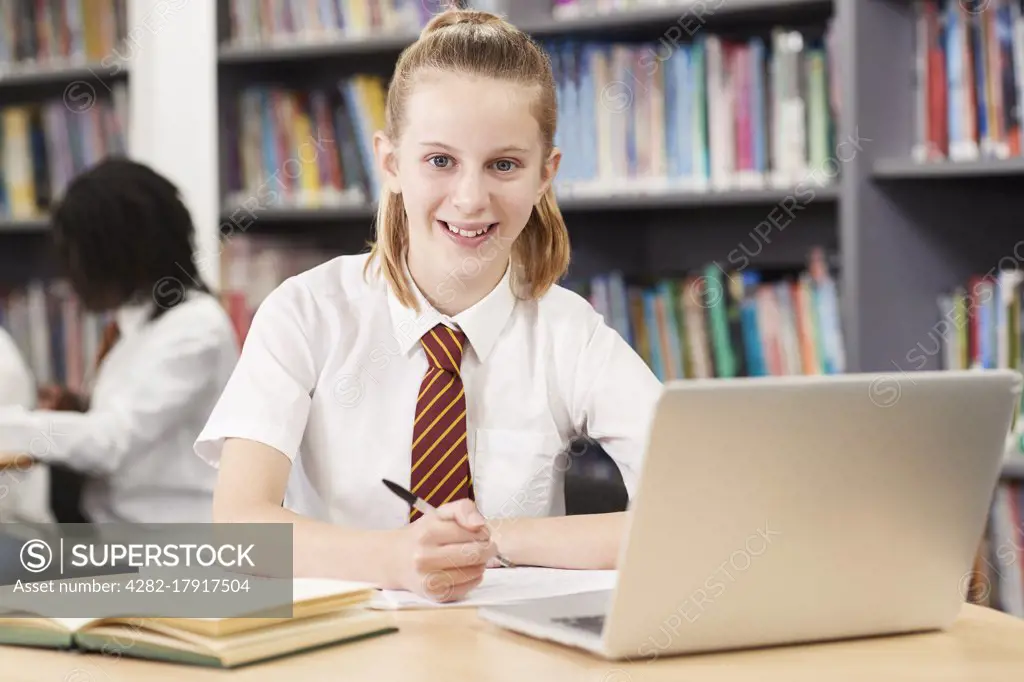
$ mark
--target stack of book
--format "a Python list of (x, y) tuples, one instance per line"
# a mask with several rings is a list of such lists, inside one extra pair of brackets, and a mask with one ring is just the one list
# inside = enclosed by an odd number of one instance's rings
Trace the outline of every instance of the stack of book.
[(96, 90), (82, 81), (69, 86), (63, 99), (35, 104), (11, 105), (0, 108), (0, 219), (31, 219), (41, 217), (61, 194), (73, 177), (107, 156), (124, 154), (126, 149), (127, 98), (124, 83), (114, 84), (112, 100), (98, 99)]
[[(7, 585), (0, 589), (0, 644), (85, 652), (215, 668), (232, 668), (398, 632), (393, 615), (368, 608), (377, 588), (369, 584), (336, 580), (297, 578), (292, 583), (292, 606), (283, 610), (279, 607), (222, 617), (162, 617), (131, 614), (71, 618), (39, 616), (23, 611), (2, 608), (15, 591), (15, 586)], [(51, 592), (67, 593), (88, 591), (95, 578), (51, 580)], [(129, 582), (145, 582), (140, 573), (123, 576), (102, 576), (100, 584), (121, 589)], [(242, 585), (241, 590), (259, 589), (258, 582), (276, 579), (239, 575), (232, 583)], [(214, 581), (191, 579), (196, 584)], [(290, 616), (265, 615), (290, 612)], [(191, 583), (187, 578), (172, 583)]]
[(984, 158), (1003, 159), (1022, 155), (1020, 105), (1024, 93), (1024, 14), (1019, 0), (987, 0), (973, 3), (965, 0), (917, 0), (914, 4), (916, 14), (915, 105), (915, 138), (913, 154), (917, 161), (966, 161)]

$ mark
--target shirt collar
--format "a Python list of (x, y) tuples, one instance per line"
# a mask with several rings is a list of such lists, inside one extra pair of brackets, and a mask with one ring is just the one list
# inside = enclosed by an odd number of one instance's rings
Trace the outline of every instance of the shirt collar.
[(116, 310), (114, 316), (118, 326), (118, 331), (122, 336), (131, 334), (141, 327), (150, 316), (152, 312), (153, 304), (151, 300), (148, 301), (128, 303), (123, 305)]
[(421, 337), (438, 323), (446, 324), (465, 333), (471, 347), (481, 362), (485, 361), (495, 344), (515, 305), (515, 295), (512, 289), (510, 260), (500, 281), (485, 297), (471, 307), (452, 317), (446, 315), (435, 309), (424, 297), (405, 266), (403, 272), (411, 287), (413, 295), (420, 308), (419, 312), (405, 306), (398, 300), (391, 287), (387, 286), (388, 305), (394, 329), (394, 335), (399, 344), (400, 352), (404, 354), (417, 345)]

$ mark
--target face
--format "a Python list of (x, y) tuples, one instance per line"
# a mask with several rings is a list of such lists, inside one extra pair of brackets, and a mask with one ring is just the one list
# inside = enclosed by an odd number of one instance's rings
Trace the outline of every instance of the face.
[(493, 284), (504, 270), (513, 244), (554, 177), (560, 157), (557, 150), (545, 156), (539, 125), (531, 110), (537, 90), (503, 81), (446, 73), (420, 74), (406, 102), (405, 128), (399, 140), (389, 140), (379, 133), (374, 143), (388, 189), (402, 194), (409, 222), (409, 266), (429, 269), (432, 278), (459, 277), (467, 286), (475, 280)]

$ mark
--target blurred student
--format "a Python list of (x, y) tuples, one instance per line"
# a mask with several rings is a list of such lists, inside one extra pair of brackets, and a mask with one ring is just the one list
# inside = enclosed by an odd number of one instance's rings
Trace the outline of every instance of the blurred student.
[(193, 248), (194, 225), (174, 184), (145, 165), (116, 157), (102, 162), (73, 180), (52, 214), (52, 232), (61, 269), (85, 309), (107, 316), (93, 383), (86, 396), (51, 387), (40, 389), (40, 409), (0, 408), (0, 452), (30, 453), (37, 460), (84, 475), (82, 510), (85, 520), (95, 523), (122, 521), (147, 523), (209, 521), (216, 471), (196, 458), (191, 448), (238, 359), (237, 343), (229, 318), (197, 272)]
[[(436, 16), (399, 59), (386, 101), (386, 130), (373, 138), (383, 186), (377, 218), (377, 239), (371, 253), (339, 257), (285, 281), (259, 307), (238, 366), (196, 446), (198, 455), (220, 466), (215, 520), (294, 523), (295, 574), (357, 579), (409, 590), (440, 600), (458, 600), (476, 586), (498, 550), (513, 563), (578, 569), (615, 567), (626, 515), (565, 516), (563, 464), (557, 459), (574, 435), (595, 438), (619, 466), (629, 493), (633, 492), (660, 383), (639, 356), (584, 298), (556, 284), (569, 265), (569, 238), (551, 187), (561, 156), (553, 144), (557, 117), (555, 85), (547, 56), (528, 36), (491, 13), (453, 10)], [(384, 477), (406, 486), (439, 509), (437, 515), (412, 512), (381, 483)]]

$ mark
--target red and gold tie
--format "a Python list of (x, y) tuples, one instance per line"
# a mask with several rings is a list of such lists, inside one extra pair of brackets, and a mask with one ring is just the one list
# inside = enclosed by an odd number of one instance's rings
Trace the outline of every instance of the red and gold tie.
[[(430, 365), (422, 381), (417, 399), (412, 448), (411, 491), (435, 507), (464, 497), (474, 498), (468, 458), (465, 393), (460, 373), (462, 356), (466, 341), (465, 334), (439, 323), (420, 339)], [(410, 513), (410, 521), (415, 521), (421, 514), (414, 508)]]

